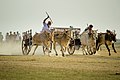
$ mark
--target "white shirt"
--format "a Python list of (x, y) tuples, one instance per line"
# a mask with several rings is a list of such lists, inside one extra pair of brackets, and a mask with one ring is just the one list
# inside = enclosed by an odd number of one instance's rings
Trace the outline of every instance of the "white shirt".
[(45, 23), (43, 23), (44, 27), (43, 25), (42, 32), (47, 31), (45, 32), (51, 33), (51, 30), (49, 29), (47, 24)]

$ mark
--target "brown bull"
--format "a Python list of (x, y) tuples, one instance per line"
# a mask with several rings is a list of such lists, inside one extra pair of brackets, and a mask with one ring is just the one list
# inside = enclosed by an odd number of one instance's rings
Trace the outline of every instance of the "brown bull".
[(108, 30), (107, 29), (108, 33), (100, 33), (98, 34), (98, 38), (96, 42), (96, 47), (98, 51), (99, 49), (99, 48), (102, 44), (106, 44), (105, 45), (109, 53), (109, 57), (111, 55), (110, 50), (108, 46), (111, 45), (112, 45), (112, 47), (115, 53), (117, 53), (114, 46), (114, 42), (116, 42), (116, 34)]
[(53, 35), (53, 48), (56, 54), (56, 57), (58, 55), (56, 49), (56, 43), (58, 43), (59, 44), (61, 48), (62, 56), (64, 56), (64, 48), (65, 50), (67, 46), (69, 41), (70, 41), (71, 37), (70, 38), (71, 34), (71, 30), (66, 30), (68, 31), (64, 30), (63, 32), (61, 31), (55, 31)]
[(38, 46), (43, 46), (43, 50), (44, 54), (45, 54), (44, 46), (47, 51), (48, 49), (48, 53), (52, 52), (49, 50), (51, 41), (51, 37), (52, 38), (50, 33), (44, 32), (42, 33), (37, 33), (33, 36), (32, 41), (32, 45), (34, 46), (35, 45), (36, 46), (34, 50), (33, 55), (34, 55), (36, 50)]

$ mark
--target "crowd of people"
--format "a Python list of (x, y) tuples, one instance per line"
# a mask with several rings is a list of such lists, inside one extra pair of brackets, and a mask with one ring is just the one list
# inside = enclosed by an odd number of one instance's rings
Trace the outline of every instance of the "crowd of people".
[(9, 31), (11, 32), (7, 32), (5, 36), (5, 38), (2, 33), (1, 31), (0, 34), (0, 43), (5, 42), (9, 42), (7, 43), (11, 42), (16, 43), (21, 41), (21, 36), (19, 32), (18, 31), (16, 32)]

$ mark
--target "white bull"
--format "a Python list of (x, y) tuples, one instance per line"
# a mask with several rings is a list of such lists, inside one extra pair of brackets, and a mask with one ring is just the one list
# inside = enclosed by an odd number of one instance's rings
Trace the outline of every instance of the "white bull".
[[(83, 56), (85, 51), (86, 54), (86, 56), (88, 52), (91, 56), (94, 52), (95, 55), (96, 51), (96, 45), (97, 31), (99, 30), (92, 30), (92, 33), (90, 35), (89, 33), (88, 29), (87, 31), (84, 31), (80, 36), (81, 44), (82, 46)], [(86, 51), (86, 49), (87, 49), (87, 50)]]

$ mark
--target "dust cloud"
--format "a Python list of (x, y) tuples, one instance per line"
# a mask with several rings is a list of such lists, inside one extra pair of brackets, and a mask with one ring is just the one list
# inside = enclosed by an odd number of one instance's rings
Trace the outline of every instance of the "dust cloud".
[[(3, 42), (1, 43), (0, 44), (0, 55), (23, 55), (22, 50), (22, 42), (18, 42), (18, 43), (13, 42), (7, 43), (8, 42)], [(40, 45), (36, 51), (35, 55), (43, 55), (42, 48)], [(33, 46), (29, 54), (30, 55), (32, 55), (33, 51), (35, 47), (36, 46)]]
[(22, 55), (21, 52), (22, 54), (21, 45), (20, 43), (11, 43), (13, 42), (10, 43), (4, 42), (0, 44), (0, 55)]

